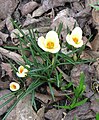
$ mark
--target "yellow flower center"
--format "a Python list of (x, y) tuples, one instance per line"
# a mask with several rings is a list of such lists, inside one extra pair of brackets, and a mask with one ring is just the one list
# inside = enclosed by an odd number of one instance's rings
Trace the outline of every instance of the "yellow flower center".
[(12, 90), (13, 89), (16, 89), (16, 85), (12, 84), (14, 85), (11, 85)]
[(18, 72), (22, 73), (24, 69), (23, 65), (21, 68), (20, 66), (20, 71)]
[(53, 49), (54, 47), (54, 42), (50, 41), (47, 43), (47, 48), (49, 49)]
[(78, 38), (76, 37), (74, 37), (72, 38), (75, 43), (77, 44), (78, 42)]

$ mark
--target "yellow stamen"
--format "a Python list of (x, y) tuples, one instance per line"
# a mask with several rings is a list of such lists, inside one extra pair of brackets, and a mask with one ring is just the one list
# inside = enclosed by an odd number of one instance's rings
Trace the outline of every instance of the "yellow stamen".
[(79, 38), (75, 37), (73, 38), (72, 38), (75, 43), (77, 44), (78, 43), (78, 39)]
[(11, 86), (11, 89), (16, 89), (16, 87), (13, 83)]
[(23, 65), (22, 67), (21, 67), (19, 72), (22, 73), (24, 69)]
[(47, 44), (47, 48), (49, 49), (53, 49), (54, 47), (54, 42), (49, 41)]

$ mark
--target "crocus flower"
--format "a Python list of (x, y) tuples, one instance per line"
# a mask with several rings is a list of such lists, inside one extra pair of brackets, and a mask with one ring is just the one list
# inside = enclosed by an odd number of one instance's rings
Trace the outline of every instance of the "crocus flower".
[(15, 82), (11, 82), (10, 85), (10, 89), (11, 91), (15, 91), (19, 90), (20, 86), (19, 84)]
[[(18, 77), (23, 77), (27, 76), (28, 70), (28, 69), (23, 66), (21, 66), (18, 68), (18, 72), (16, 73)], [(30, 68), (29, 64), (28, 66), (27, 64), (26, 67)]]
[(82, 29), (79, 27), (77, 27), (73, 29), (72, 33), (67, 35), (66, 38), (67, 43), (75, 47), (76, 48), (78, 48), (82, 46), (83, 45), (82, 34)]
[(38, 38), (38, 46), (42, 49), (47, 52), (53, 53), (57, 53), (60, 49), (60, 47), (58, 35), (55, 31), (50, 31), (47, 33), (45, 38), (42, 36)]

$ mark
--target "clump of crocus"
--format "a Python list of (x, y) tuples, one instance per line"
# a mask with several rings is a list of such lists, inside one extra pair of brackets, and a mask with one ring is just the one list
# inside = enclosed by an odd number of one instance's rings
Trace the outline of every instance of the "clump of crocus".
[(60, 47), (58, 35), (55, 31), (50, 31), (47, 33), (45, 38), (42, 36), (38, 38), (38, 46), (42, 49), (47, 52), (53, 53), (57, 53), (60, 49)]
[(82, 34), (82, 29), (79, 27), (77, 27), (73, 29), (72, 33), (67, 35), (66, 38), (67, 43), (75, 47), (76, 48), (78, 48), (82, 46), (83, 45)]
[[(18, 72), (16, 73), (18, 77), (23, 77), (27, 76), (28, 70), (28, 69), (21, 65), (18, 69)], [(28, 66), (27, 64), (26, 67), (30, 68), (29, 64)]]
[(19, 84), (15, 82), (11, 82), (9, 86), (10, 86), (10, 90), (12, 91), (16, 91), (19, 90), (20, 86)]

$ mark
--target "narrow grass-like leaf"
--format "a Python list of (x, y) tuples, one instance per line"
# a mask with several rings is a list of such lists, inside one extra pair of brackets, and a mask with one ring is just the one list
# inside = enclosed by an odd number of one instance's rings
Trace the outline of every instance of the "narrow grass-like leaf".
[(16, 97), (14, 96), (13, 96), (10, 98), (5, 102), (1, 105), (0, 104), (0, 109), (10, 102)]
[(48, 83), (50, 90), (53, 100), (55, 101), (54, 93), (52, 87), (51, 83), (49, 81)]
[(99, 113), (96, 113), (96, 120), (99, 120)]
[(81, 102), (77, 102), (74, 106), (75, 107), (83, 105), (88, 99), (89, 98), (84, 98), (86, 99), (79, 101)]

